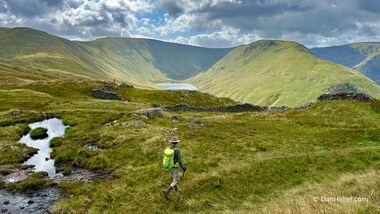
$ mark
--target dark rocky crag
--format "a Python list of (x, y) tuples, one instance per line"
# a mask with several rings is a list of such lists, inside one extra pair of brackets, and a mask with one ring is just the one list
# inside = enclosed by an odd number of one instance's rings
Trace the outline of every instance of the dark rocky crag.
[(91, 95), (94, 97), (102, 99), (110, 100), (114, 100), (125, 101), (125, 100), (121, 95), (114, 92), (103, 90), (105, 89), (94, 89), (91, 91)]

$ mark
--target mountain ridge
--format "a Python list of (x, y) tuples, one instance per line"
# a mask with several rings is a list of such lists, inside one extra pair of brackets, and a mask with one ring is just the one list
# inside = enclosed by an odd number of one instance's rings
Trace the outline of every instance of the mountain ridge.
[[(32, 70), (36, 68), (47, 71), (52, 70), (67, 72), (71, 75), (76, 76), (77, 74), (88, 76), (95, 79), (126, 81), (132, 84), (139, 85), (146, 85), (154, 87), (154, 82), (158, 82), (172, 80), (182, 80), (213, 65), (213, 64), (233, 49), (216, 49), (190, 46), (159, 41), (150, 39), (113, 37), (97, 39), (93, 41), (73, 41), (52, 35), (42, 31), (22, 27), (20, 28), (0, 28), (0, 46), (4, 47), (0, 54), (0, 63), (7, 65), (16, 69), (22, 68)], [(165, 49), (161, 47), (165, 45)], [(5, 50), (6, 46), (9, 50)]]
[(268, 106), (293, 106), (301, 105), (314, 100), (320, 95), (327, 92), (331, 88), (343, 88), (347, 85), (375, 97), (379, 97), (380, 87), (373, 82), (356, 71), (352, 70), (341, 65), (318, 59), (304, 46), (298, 43), (278, 40), (260, 40), (260, 41), (236, 48), (212, 67), (206, 71), (201, 73), (190, 79), (191, 82), (203, 91), (220, 96), (227, 96), (241, 102), (246, 102)]
[(380, 42), (360, 42), (358, 43), (354, 43), (343, 45), (327, 47), (316, 48), (312, 48), (311, 51), (318, 57), (322, 59), (346, 66), (358, 71), (364, 75), (368, 77), (374, 81), (378, 84), (380, 84)]

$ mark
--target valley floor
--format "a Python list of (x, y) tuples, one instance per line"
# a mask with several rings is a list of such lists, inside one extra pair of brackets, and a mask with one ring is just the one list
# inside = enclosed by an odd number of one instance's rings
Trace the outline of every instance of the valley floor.
[[(107, 179), (97, 179), (88, 183), (77, 181), (61, 182), (58, 186), (62, 197), (49, 209), (53, 213), (190, 213), (194, 212), (213, 213), (218, 212), (237, 213), (380, 213), (380, 115), (377, 103), (365, 103), (342, 101), (318, 103), (307, 110), (289, 110), (282, 112), (213, 113), (207, 112), (164, 112), (164, 116), (150, 119), (130, 117), (136, 110), (150, 107), (152, 103), (173, 104), (179, 101), (195, 105), (217, 105), (234, 103), (230, 101), (176, 92), (153, 92), (130, 89), (119, 92), (132, 102), (108, 101), (91, 98), (90, 93), (92, 88), (99, 87), (100, 83), (68, 81), (20, 83), (16, 81), (9, 83), (0, 83), (0, 173), (4, 175), (22, 167), (21, 163), (33, 151), (18, 143), (19, 138), (24, 134), (27, 124), (42, 120), (44, 113), (61, 118), (69, 126), (63, 139), (54, 140), (52, 155), (59, 169), (82, 168), (109, 173)], [(163, 197), (162, 191), (170, 182), (170, 177), (161, 167), (163, 149), (168, 145), (167, 141), (174, 132), (173, 128), (177, 128), (183, 160), (188, 170), (178, 185), (183, 190), (178, 193), (171, 193), (169, 202)], [(12, 186), (0, 182), (0, 187), (23, 192), (38, 182), (46, 187), (50, 185), (46, 178), (34, 177)], [(356, 202), (332, 201), (327, 198), (351, 198)], [(97, 145), (100, 150), (92, 150), (84, 145)], [(176, 116), (180, 122), (174, 122), (171, 116)], [(135, 126), (130, 124), (137, 121), (142, 121)]]

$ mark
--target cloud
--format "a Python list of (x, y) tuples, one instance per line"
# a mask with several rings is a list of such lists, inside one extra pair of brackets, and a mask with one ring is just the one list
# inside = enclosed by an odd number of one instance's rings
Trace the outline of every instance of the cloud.
[[(147, 0), (114, 0), (112, 1), (102, 0), (30, 0), (26, 1), (22, 0), (0, 0), (0, 8), (5, 8), (0, 10), (1, 24), (8, 27), (19, 26), (25, 26), (32, 27), (47, 31), (54, 34), (84, 39), (93, 39), (98, 37), (111, 36), (131, 36), (130, 31), (137, 27), (138, 18), (137, 14), (151, 11), (153, 7)], [(8, 18), (1, 18), (4, 17), (17, 17), (16, 21)]]
[(25, 26), (37, 28), (58, 35), (72, 38), (91, 39), (107, 36), (132, 36), (136, 35), (188, 44), (212, 47), (228, 47), (252, 42), (261, 38), (295, 40), (310, 47), (315, 46), (337, 44), (360, 41), (379, 41), (380, 0), (322, 0), (318, 1), (310, 0), (191, 0), (83, 0), (0, 0), (0, 25), (8, 27)]

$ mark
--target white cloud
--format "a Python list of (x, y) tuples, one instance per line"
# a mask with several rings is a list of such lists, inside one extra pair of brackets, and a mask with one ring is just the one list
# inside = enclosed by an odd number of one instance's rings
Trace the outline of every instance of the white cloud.
[(253, 32), (252, 33), (242, 34), (238, 29), (230, 28), (225, 28), (225, 29), (208, 34), (200, 34), (186, 38), (187, 37), (177, 37), (179, 38), (169, 40), (169, 41), (179, 43), (197, 46), (218, 47), (232, 47), (253, 42), (262, 38), (257, 34)]
[(227, 47), (252, 42), (260, 38), (294, 40), (310, 46), (337, 44), (367, 40), (378, 41), (380, 29), (380, 4), (378, 0), (353, 0), (349, 1), (339, 0), (294, 0), (290, 1), (280, 0), (111, 0), (0, 0), (0, 25), (5, 27), (24, 26), (40, 29), (56, 35), (87, 40), (107, 36), (141, 36), (196, 45), (218, 47)]

